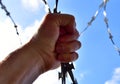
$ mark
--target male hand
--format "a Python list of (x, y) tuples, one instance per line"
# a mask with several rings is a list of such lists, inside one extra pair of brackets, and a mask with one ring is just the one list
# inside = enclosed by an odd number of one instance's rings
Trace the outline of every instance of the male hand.
[(39, 29), (35, 36), (32, 38), (31, 42), (34, 48), (40, 55), (40, 56), (43, 60), (45, 64), (46, 71), (50, 69), (52, 69), (57, 68), (60, 64), (62, 62), (67, 63), (65, 62), (70, 62), (75, 61), (78, 57), (78, 55), (75, 51), (80, 48), (81, 45), (79, 41), (77, 40), (79, 36), (79, 34), (76, 28), (76, 25), (74, 16), (66, 14), (47, 14), (44, 18), (42, 24), (41, 24)]

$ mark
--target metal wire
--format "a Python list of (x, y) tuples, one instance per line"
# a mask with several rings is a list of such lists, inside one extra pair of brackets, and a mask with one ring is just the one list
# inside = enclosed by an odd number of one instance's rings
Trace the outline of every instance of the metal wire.
[(82, 30), (80, 34), (83, 34), (91, 25), (95, 20), (101, 11), (102, 7), (103, 9), (104, 3), (103, 1), (99, 6), (99, 8), (98, 9), (92, 17), (90, 21), (88, 23), (86, 27)]
[(3, 5), (2, 0), (0, 0), (0, 4), (2, 9), (6, 12), (6, 15), (10, 18), (13, 23), (15, 28), (16, 28), (16, 32), (18, 36), (19, 34), (19, 33), (17, 29), (17, 26), (15, 22), (11, 16), (9, 11), (7, 9), (5, 5)]
[(44, 4), (45, 4), (45, 8), (48, 9), (48, 13), (52, 13), (51, 12), (50, 8), (46, 0), (43, 0)]
[[(62, 83), (62, 84), (66, 84), (66, 74), (68, 73), (70, 76), (73, 83), (71, 84), (78, 84), (76, 79), (75, 79), (73, 74), (72, 69), (75, 69), (73, 63), (72, 64), (68, 63), (61, 63), (61, 71), (58, 76), (59, 76), (59, 80), (61, 77)], [(57, 11), (58, 4), (58, 0), (56, 0), (55, 7), (53, 10), (53, 13), (61, 13)], [(43, 2), (44, 2), (46, 6), (49, 11), (49, 13), (52, 13), (48, 4), (46, 1), (47, 0), (43, 0)]]
[[(103, 8), (103, 12), (104, 20), (107, 30), (109, 37), (109, 38), (115, 49), (119, 54), (120, 56), (120, 48), (118, 47), (113, 39), (113, 36), (109, 27), (108, 17), (107, 16), (106, 7), (109, 0), (103, 0), (103, 2), (99, 5), (98, 9), (95, 13), (90, 20), (91, 21), (88, 21), (87, 25), (83, 30), (81, 33), (82, 34), (89, 28), (96, 19)], [(19, 34), (16, 23), (15, 22), (11, 16), (10, 12), (8, 11), (6, 7), (2, 2), (2, 0), (0, 0), (0, 4), (2, 9), (6, 12), (6, 14), (11, 20), (14, 25), (14, 26), (16, 30), (16, 33), (19, 37)], [(43, 0), (44, 4), (45, 4), (45, 8), (47, 8), (49, 13), (52, 13), (52, 12), (46, 0)], [(61, 13), (57, 11), (58, 4), (58, 0), (56, 0), (55, 9), (54, 7), (53, 13), (59, 13)], [(68, 62), (66, 65), (65, 63), (65, 68), (67, 64), (68, 66), (69, 64)], [(67, 73), (62, 74), (64, 75)], [(65, 82), (63, 83), (65, 84)], [(77, 84), (76, 82), (75, 84)], [(64, 79), (65, 81), (65, 78)]]
[(19, 36), (19, 33), (17, 27), (18, 27), (14, 20), (13, 19), (10, 13), (7, 9), (6, 7), (2, 2), (2, 0), (0, 0), (1, 9), (3, 9), (6, 13), (6, 14), (11, 20), (14, 25), (15, 31), (16, 29), (16, 34), (18, 35), (20, 42), (20, 44), (22, 44), (21, 40)]
[(118, 47), (113, 39), (113, 36), (109, 27), (109, 24), (107, 16), (106, 8), (108, 0), (104, 0), (104, 12), (103, 10), (104, 21), (106, 25), (107, 30), (109, 37), (109, 38), (111, 41), (115, 49), (119, 54), (120, 56), (120, 51), (119, 47)]
[(93, 22), (94, 20), (95, 22), (95, 18), (96, 19), (98, 15), (101, 11), (103, 8), (103, 12), (104, 20), (107, 30), (109, 37), (109, 38), (113, 45), (115, 49), (119, 54), (120, 56), (120, 48), (118, 47), (113, 39), (113, 36), (109, 27), (108, 19), (107, 16), (106, 7), (109, 0), (102, 0), (104, 1), (100, 4), (98, 9), (92, 17), (90, 21), (88, 23), (86, 27), (82, 30), (81, 35), (90, 27)]

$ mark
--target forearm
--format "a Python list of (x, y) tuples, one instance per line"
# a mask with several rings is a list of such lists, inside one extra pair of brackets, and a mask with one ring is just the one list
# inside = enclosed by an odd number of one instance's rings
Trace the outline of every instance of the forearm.
[(40, 57), (39, 59), (38, 56), (40, 54), (38, 54), (33, 50), (29, 44), (28, 44), (23, 47), (11, 53), (0, 65), (0, 84), (31, 84), (42, 72), (43, 74), (43, 69), (42, 71), (44, 64), (43, 66), (43, 61)]

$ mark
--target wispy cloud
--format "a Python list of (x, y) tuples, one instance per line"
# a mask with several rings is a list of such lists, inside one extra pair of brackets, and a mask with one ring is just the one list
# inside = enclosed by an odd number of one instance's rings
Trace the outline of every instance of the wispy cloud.
[(32, 24), (31, 24), (25, 28), (23, 29), (25, 30), (20, 31), (21, 35), (20, 36), (23, 44), (24, 43), (25, 43), (30, 40), (33, 35), (39, 27), (39, 26), (41, 22), (37, 20)]
[(28, 9), (33, 11), (37, 10), (37, 9), (42, 7), (43, 5), (43, 4), (42, 0), (22, 0), (22, 3), (24, 7)]
[(120, 66), (118, 69), (117, 67), (114, 71), (113, 75), (111, 79), (106, 81), (105, 84), (120, 84)]
[(0, 21), (0, 61), (4, 59), (8, 53), (9, 53), (15, 49), (19, 46), (20, 46), (20, 43), (17, 34), (16, 36), (16, 31), (13, 25), (13, 22), (12, 24), (9, 18), (5, 19), (7, 20)]
[(79, 79), (81, 80), (85, 78), (86, 73), (82, 72), (84, 73), (80, 73), (80, 74), (79, 77), (80, 75)]
[(48, 72), (47, 72), (39, 77), (33, 84), (61, 84), (61, 80), (58, 79), (58, 71), (57, 70), (53, 70)]

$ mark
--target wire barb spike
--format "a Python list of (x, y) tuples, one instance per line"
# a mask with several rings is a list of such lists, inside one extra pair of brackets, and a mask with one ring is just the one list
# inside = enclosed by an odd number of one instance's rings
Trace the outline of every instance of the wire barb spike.
[[(10, 19), (14, 25), (14, 27), (16, 30), (16, 34), (19, 36), (19, 33), (17, 27), (18, 27), (15, 22), (11, 16), (9, 11), (8, 11), (6, 7), (2, 2), (2, 0), (0, 0), (1, 9), (3, 9), (6, 13), (6, 14)], [(20, 44), (22, 44), (21, 39), (19, 38), (20, 42)]]
[(100, 12), (103, 7), (103, 12), (104, 20), (107, 30), (109, 37), (110, 40), (115, 48), (115, 49), (119, 54), (120, 56), (120, 49), (115, 43), (113, 39), (113, 36), (110, 30), (107, 16), (106, 7), (109, 0), (103, 0), (103, 1), (99, 6), (98, 10), (95, 12), (94, 17), (93, 15), (90, 21), (89, 21), (87, 25), (83, 30), (81, 33), (82, 35), (89, 27), (89, 25), (90, 27), (93, 22), (93, 20), (94, 22)]
[[(72, 62), (71, 64), (69, 63), (61, 63), (61, 72), (58, 73), (58, 78), (60, 79), (61, 77), (62, 83), (62, 84), (66, 84), (66, 78), (67, 72), (68, 72), (70, 76), (73, 83), (71, 84), (78, 84), (77, 81), (78, 80), (75, 80), (72, 70), (73, 68), (74, 70), (74, 66)], [(55, 4), (55, 8), (53, 9), (53, 13), (61, 13), (57, 11), (58, 5), (58, 0), (56, 0)], [(46, 0), (43, 0), (43, 2), (44, 2), (47, 7), (48, 5), (48, 4)], [(51, 7), (47, 8), (49, 10), (51, 9), (49, 8)], [(48, 12), (51, 13), (50, 11)]]

